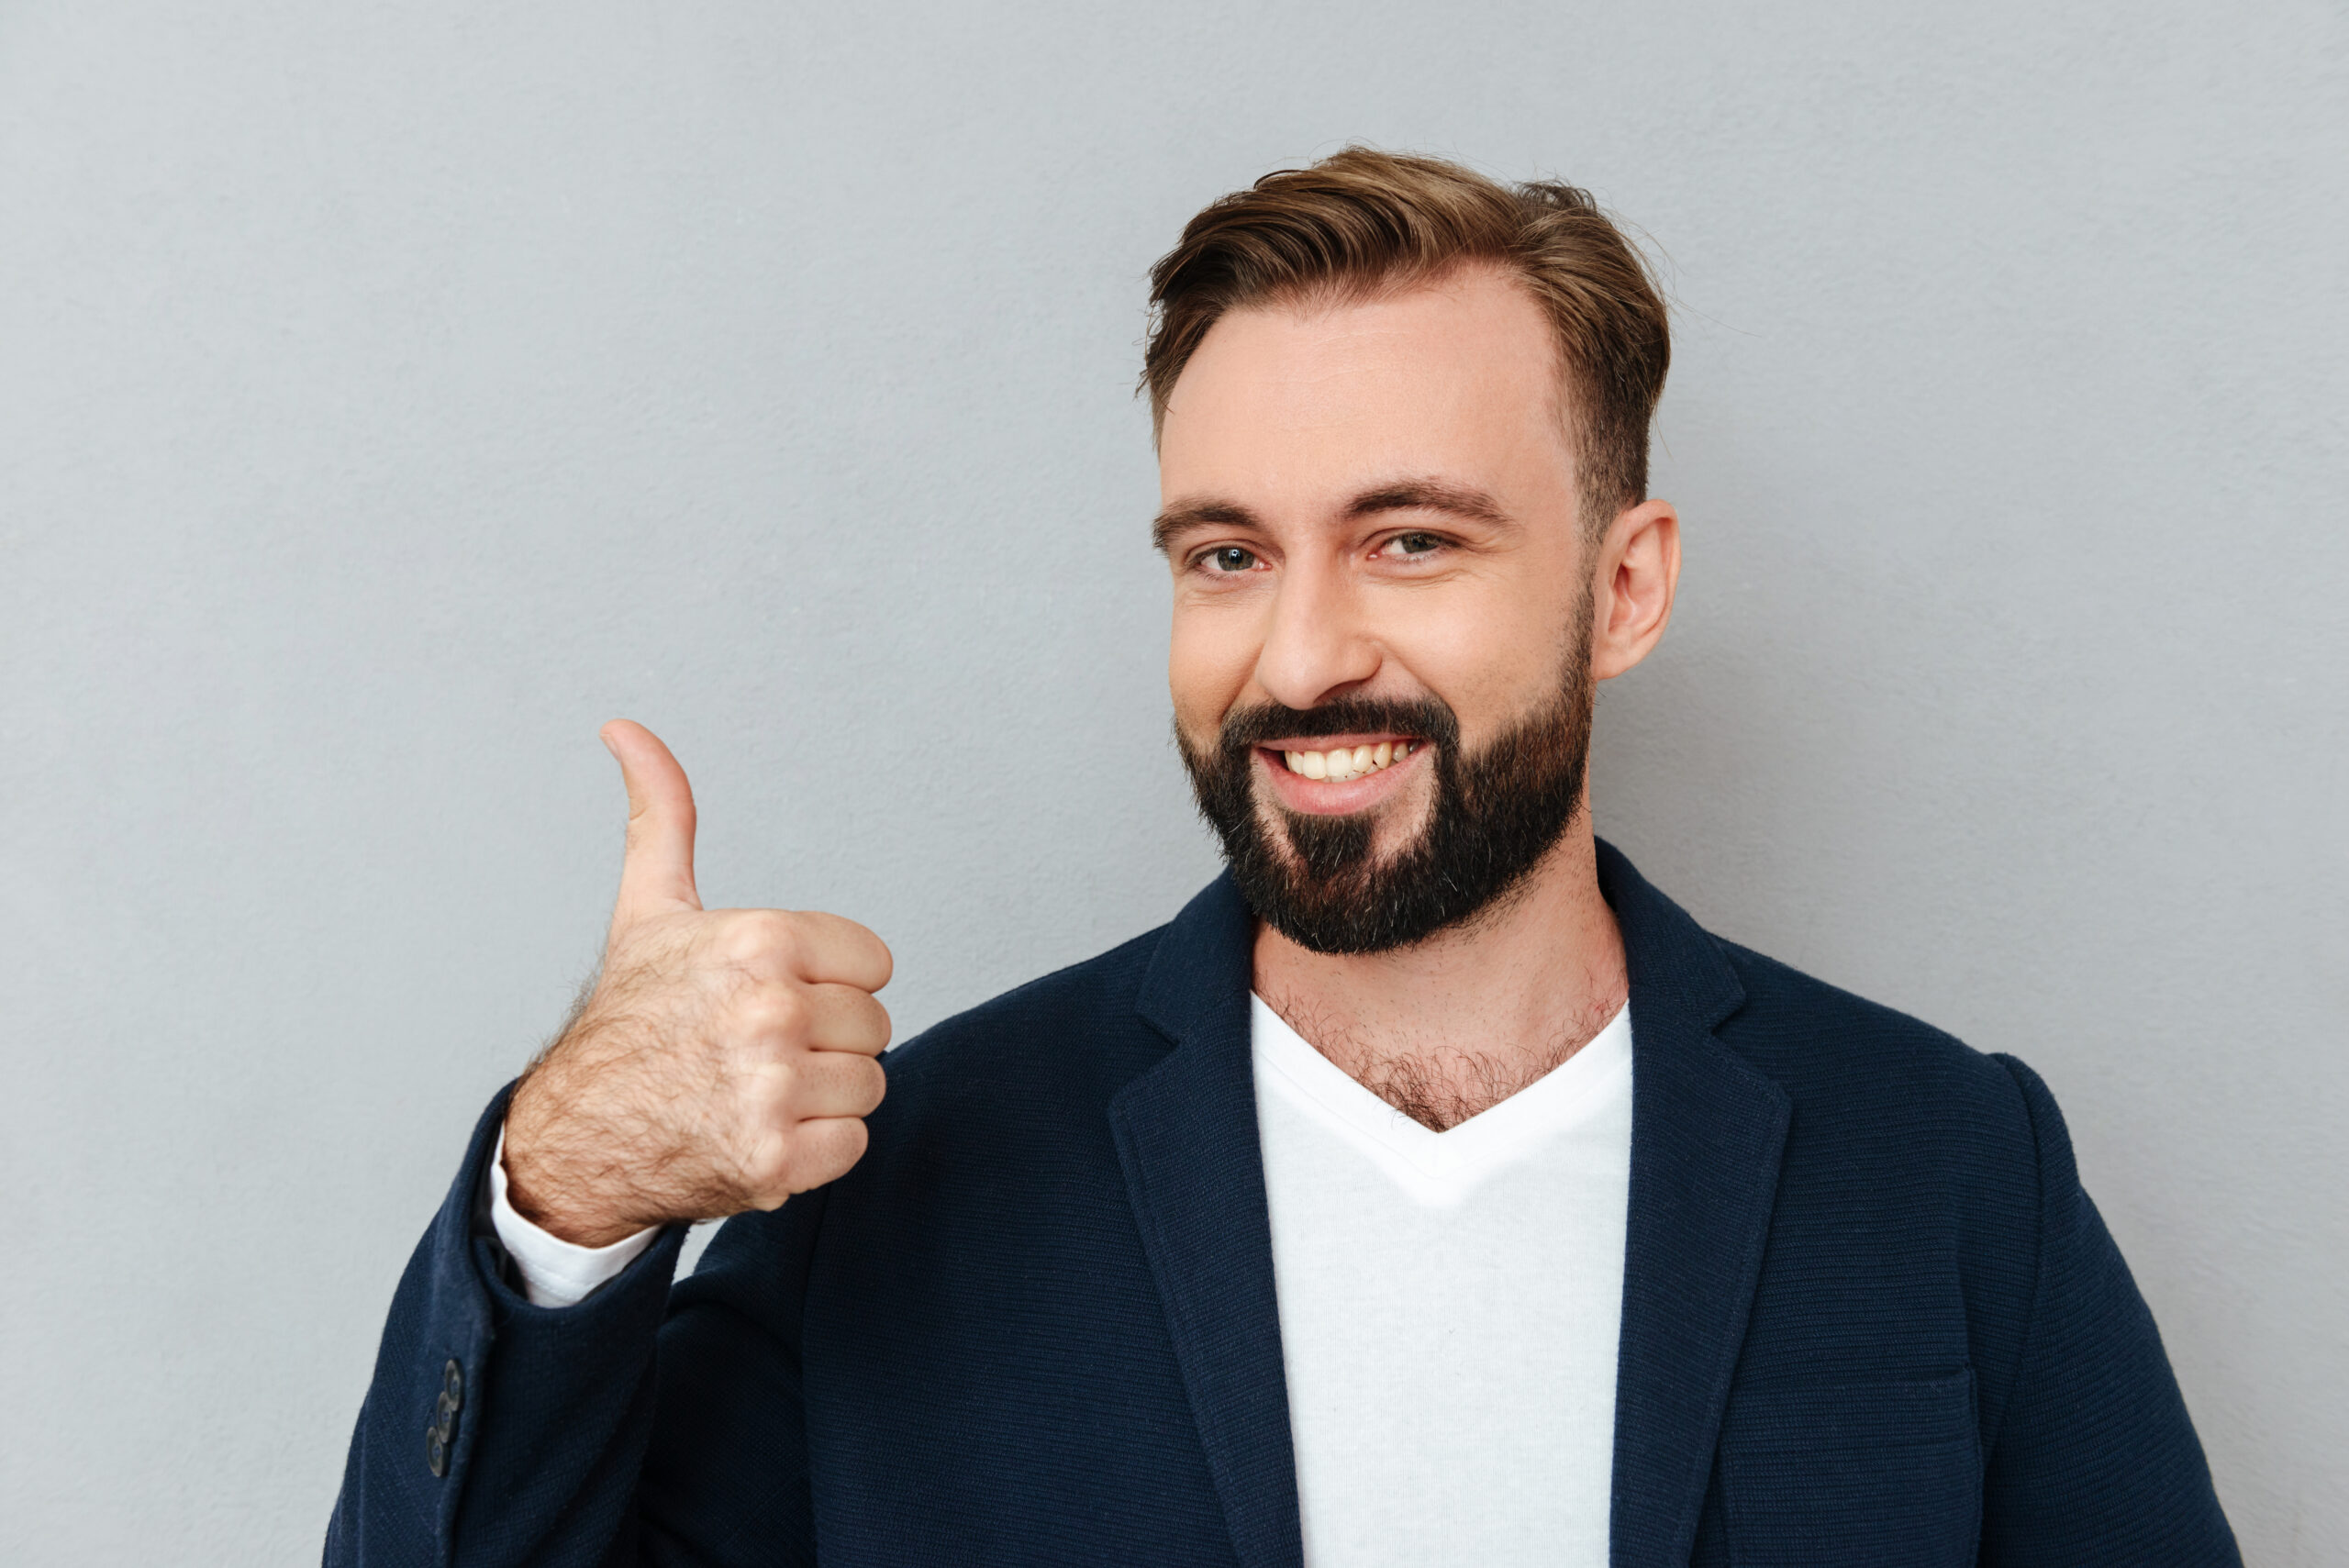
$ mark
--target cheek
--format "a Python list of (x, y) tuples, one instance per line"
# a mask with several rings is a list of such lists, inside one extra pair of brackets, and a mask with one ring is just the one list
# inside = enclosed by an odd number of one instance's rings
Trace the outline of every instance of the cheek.
[(1257, 660), (1252, 617), (1232, 614), (1229, 606), (1187, 606), (1178, 601), (1173, 617), (1168, 666), (1169, 686), (1177, 720), (1195, 740), (1212, 736), (1247, 685)]
[(1425, 686), (1453, 707), (1465, 731), (1473, 735), (1496, 716), (1516, 714), (1532, 696), (1544, 695), (1556, 684), (1562, 634), (1555, 606), (1531, 602), (1531, 596), (1486, 591), (1428, 596), (1396, 617), (1386, 636), (1390, 653)]

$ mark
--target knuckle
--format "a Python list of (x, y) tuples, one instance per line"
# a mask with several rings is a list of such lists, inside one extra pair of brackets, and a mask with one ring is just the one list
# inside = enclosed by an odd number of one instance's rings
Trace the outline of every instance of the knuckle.
[(790, 1125), (791, 1073), (780, 1063), (760, 1061), (736, 1077), (726, 1089), (726, 1104), (718, 1116), (740, 1129), (733, 1137), (734, 1165), (746, 1173), (754, 1171), (769, 1144), (786, 1132)]
[(752, 1114), (763, 1121), (788, 1121), (803, 1078), (795, 1061), (785, 1059), (762, 1062), (754, 1073), (750, 1095), (752, 1105)]
[(751, 963), (790, 958), (797, 944), (796, 930), (789, 916), (775, 910), (745, 910), (731, 917), (721, 940), (722, 951), (737, 962)]
[(777, 1137), (764, 1140), (743, 1162), (742, 1183), (757, 1207), (771, 1207), (780, 1203), (789, 1191), (792, 1162), (790, 1140)]
[(798, 1125), (773, 1141), (772, 1152), (753, 1170), (746, 1170), (746, 1184), (763, 1200), (762, 1207), (779, 1205), (785, 1195), (827, 1184), (842, 1175), (864, 1155), (869, 1137), (862, 1119), (833, 1118)]
[(736, 1018), (740, 1028), (756, 1038), (789, 1040), (805, 1033), (809, 1022), (808, 1008), (805, 998), (790, 987), (763, 986), (746, 993), (736, 1004)]

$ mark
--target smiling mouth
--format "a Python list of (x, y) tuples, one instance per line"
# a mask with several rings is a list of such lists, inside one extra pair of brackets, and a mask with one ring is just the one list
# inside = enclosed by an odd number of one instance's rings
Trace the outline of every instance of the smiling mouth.
[(1418, 740), (1402, 740), (1322, 750), (1296, 750), (1268, 751), (1268, 754), (1279, 757), (1288, 771), (1310, 781), (1344, 782), (1369, 775), (1399, 762), (1425, 744)]

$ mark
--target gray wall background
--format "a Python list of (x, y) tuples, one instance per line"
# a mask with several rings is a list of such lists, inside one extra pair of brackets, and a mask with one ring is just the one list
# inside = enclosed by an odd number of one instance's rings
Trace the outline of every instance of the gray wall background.
[(1605, 695), (1596, 775), (1600, 828), (1717, 929), (2034, 1063), (2067, 1106), (2086, 1173), (2152, 1301), (2252, 1561), (2349, 1561), (2349, 1209), (2338, 1194), (2348, 1095), (2346, 461), (2349, 25), (2339, 4), (1298, 6), (103, 6), (0, 5), (0, 1094), (1, 1558), (11, 1563), (247, 1563), (314, 1559), (388, 1293), (485, 1096), (529, 1056), (594, 958), (617, 864), (621, 793), (594, 728), (627, 713), (669, 739), (699, 788), (706, 896), (852, 913), (894, 943), (902, 1032), (1164, 919), (1214, 866), (1164, 736), (1163, 574), (1142, 541), (1155, 484), (1135, 375), (1143, 270), (1201, 202), (1357, 138), (1581, 181), (1653, 237), (1680, 307), (1656, 488), (1685, 506), (1690, 557), (1676, 627), (1655, 659)]

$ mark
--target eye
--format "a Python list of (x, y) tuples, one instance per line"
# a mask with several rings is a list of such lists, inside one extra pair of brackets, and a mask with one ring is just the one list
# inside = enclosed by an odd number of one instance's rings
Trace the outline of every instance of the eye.
[(1197, 563), (1211, 573), (1220, 574), (1245, 573), (1258, 564), (1258, 557), (1251, 550), (1236, 545), (1228, 545), (1208, 551), (1199, 558)]
[(1445, 542), (1441, 536), (1430, 532), (1413, 531), (1396, 535), (1382, 544), (1377, 553), (1391, 559), (1409, 559), (1426, 556), (1441, 549)]

